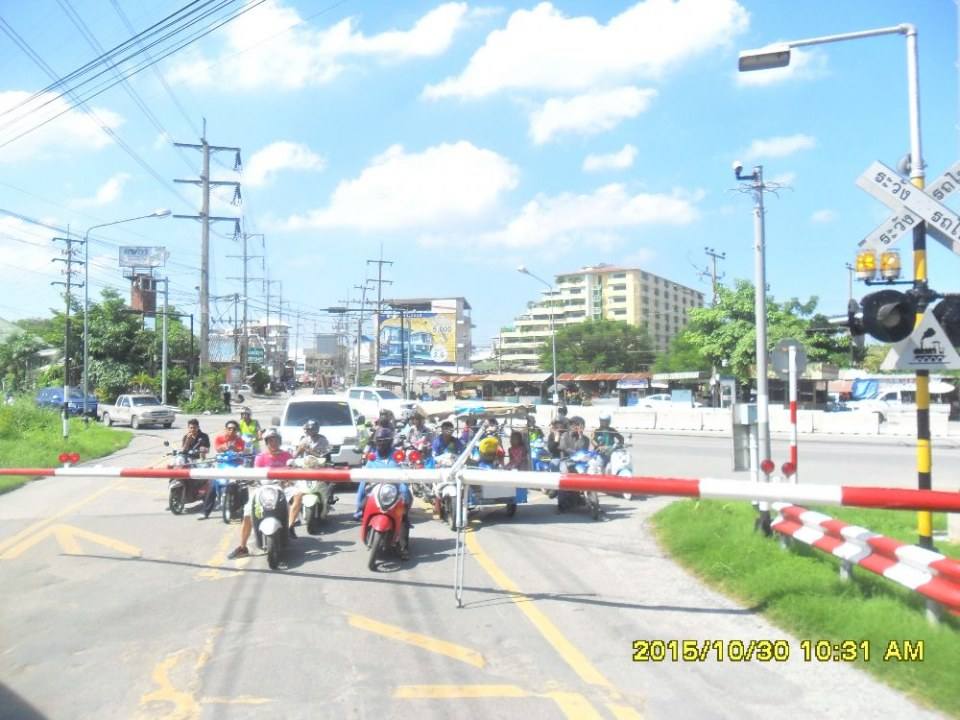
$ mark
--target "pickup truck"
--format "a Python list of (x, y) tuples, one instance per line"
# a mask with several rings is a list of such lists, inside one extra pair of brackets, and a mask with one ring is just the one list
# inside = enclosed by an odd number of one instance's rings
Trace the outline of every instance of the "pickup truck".
[(116, 423), (129, 424), (134, 430), (146, 425), (161, 425), (166, 428), (170, 428), (173, 424), (175, 415), (173, 410), (161, 404), (157, 397), (146, 394), (120, 394), (113, 405), (100, 405), (98, 409), (99, 420), (108, 427)]
[(390, 410), (396, 419), (400, 420), (408, 418), (414, 411), (416, 403), (401, 398), (391, 391), (383, 388), (373, 387), (350, 387), (347, 393), (352, 407), (371, 421), (375, 419), (382, 410)]

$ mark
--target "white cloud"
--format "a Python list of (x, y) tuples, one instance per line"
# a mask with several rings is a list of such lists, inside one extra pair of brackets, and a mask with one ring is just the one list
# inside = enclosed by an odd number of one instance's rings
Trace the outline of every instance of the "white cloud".
[(413, 228), (427, 231), (481, 218), (495, 207), (502, 193), (517, 187), (518, 169), (504, 157), (490, 150), (479, 148), (466, 141), (436, 145), (418, 153), (408, 153), (401, 145), (394, 145), (372, 160), (357, 178), (340, 182), (325, 208), (311, 211), (304, 216), (293, 216), (282, 224), (286, 229), (348, 227), (363, 230), (379, 230)]
[(807, 51), (795, 48), (791, 50), (790, 64), (785, 67), (763, 70), (735, 73), (736, 83), (740, 86), (746, 87), (767, 86), (793, 80), (807, 80), (821, 77), (827, 73), (827, 59), (825, 54), (817, 51)]
[(123, 187), (130, 178), (129, 174), (121, 172), (116, 174), (111, 177), (99, 187), (93, 196), (84, 198), (78, 198), (70, 201), (71, 207), (78, 208), (101, 207), (111, 204), (119, 198), (122, 192)]
[(800, 151), (815, 148), (816, 140), (811, 136), (803, 134), (795, 134), (790, 136), (781, 136), (764, 139), (756, 139), (751, 144), (742, 154), (745, 159), (754, 160), (785, 157)]
[(657, 224), (685, 225), (697, 220), (698, 211), (694, 203), (702, 197), (700, 193), (646, 194), (629, 195), (623, 184), (608, 184), (588, 194), (565, 193), (551, 197), (540, 195), (526, 204), (518, 215), (503, 228), (483, 236), (486, 241), (513, 247), (541, 247), (572, 242), (609, 245), (619, 230)]
[(785, 171), (773, 176), (769, 178), (765, 178), (765, 182), (785, 186), (790, 186), (794, 185), (797, 177), (796, 173), (792, 171)]
[[(0, 144), (13, 140), (9, 145), (0, 149), (0, 164), (53, 156), (66, 151), (101, 149), (113, 142), (94, 120), (81, 111), (69, 109), (69, 104), (52, 93), (45, 93), (30, 101), (32, 93), (24, 91), (0, 91), (0, 113), (10, 112), (0, 116)], [(120, 115), (108, 110), (94, 107), (93, 111), (102, 123), (110, 129), (117, 129), (124, 121)], [(17, 140), (13, 138), (47, 120), (51, 121)], [(56, 119), (50, 120), (61, 113)]]
[(224, 27), (226, 43), (218, 57), (207, 57), (197, 52), (188, 55), (166, 75), (171, 81), (196, 86), (221, 85), (246, 89), (269, 87), (292, 89), (327, 83), (344, 71), (346, 60), (351, 57), (374, 57), (389, 61), (440, 55), (448, 49), (456, 32), (465, 24), (468, 9), (466, 3), (458, 2), (445, 3), (426, 13), (408, 30), (392, 30), (373, 35), (366, 35), (359, 31), (355, 18), (347, 18), (325, 29), (313, 30), (293, 8), (284, 6), (277, 0), (269, 0)]
[(603, 25), (591, 16), (568, 17), (548, 2), (542, 2), (531, 10), (518, 10), (511, 15), (505, 27), (490, 33), (482, 47), (475, 52), (461, 74), (426, 88), (424, 93), (427, 98), (455, 97), (476, 99), (509, 89), (533, 89), (551, 91), (580, 91), (631, 79), (659, 77), (664, 71), (695, 55), (726, 44), (748, 26), (748, 12), (734, 0), (646, 0), (635, 4)]
[(628, 168), (632, 166), (637, 154), (637, 148), (631, 144), (626, 144), (622, 149), (616, 152), (608, 154), (588, 154), (583, 162), (583, 170), (586, 172), (595, 172), (607, 170), (619, 170)]
[(821, 209), (814, 212), (811, 217), (811, 222), (819, 224), (823, 224), (833, 222), (836, 218), (836, 213), (830, 209)]
[(578, 95), (568, 99), (554, 98), (548, 99), (542, 107), (530, 115), (530, 134), (536, 144), (542, 144), (550, 141), (558, 134), (566, 132), (589, 135), (611, 130), (623, 120), (635, 117), (646, 110), (656, 94), (655, 90), (628, 86)]
[(276, 174), (283, 170), (306, 170), (319, 171), (323, 170), (326, 164), (324, 158), (310, 150), (307, 145), (286, 141), (278, 141), (268, 145), (254, 153), (245, 164), (243, 175), (244, 184), (250, 186), (262, 186), (271, 181)]

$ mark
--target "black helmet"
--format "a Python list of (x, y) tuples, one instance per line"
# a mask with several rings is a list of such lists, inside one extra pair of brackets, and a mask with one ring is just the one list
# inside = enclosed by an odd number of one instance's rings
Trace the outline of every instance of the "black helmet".
[(303, 427), (304, 431), (309, 432), (316, 432), (318, 428), (318, 423), (314, 420), (309, 420), (304, 423)]

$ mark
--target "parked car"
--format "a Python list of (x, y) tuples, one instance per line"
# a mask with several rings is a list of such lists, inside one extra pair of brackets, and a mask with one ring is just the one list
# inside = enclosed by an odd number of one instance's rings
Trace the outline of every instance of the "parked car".
[(376, 418), (382, 410), (390, 410), (396, 419), (405, 419), (412, 414), (416, 406), (415, 402), (402, 399), (392, 391), (384, 388), (374, 387), (352, 387), (347, 391), (352, 407), (369, 419)]
[[(637, 405), (641, 407), (661, 409), (668, 407), (691, 407), (686, 401), (677, 401), (673, 399), (670, 393), (658, 393), (639, 398)], [(692, 407), (703, 407), (703, 403), (693, 400)]]
[(129, 424), (134, 429), (147, 425), (161, 425), (166, 428), (170, 428), (173, 424), (175, 417), (174, 411), (161, 403), (157, 397), (149, 394), (121, 394), (113, 405), (101, 407), (98, 416), (101, 422), (109, 427), (115, 423)]
[[(37, 406), (46, 408), (61, 409), (63, 405), (63, 387), (48, 387), (38, 391), (35, 400)], [(68, 394), (68, 415), (82, 415), (84, 411), (83, 393), (80, 388), (70, 387)], [(97, 417), (98, 405), (98, 398), (92, 394), (87, 395), (87, 416)]]
[(331, 461), (335, 464), (343, 464), (351, 466), (360, 466), (363, 448), (357, 448), (358, 436), (356, 424), (363, 419), (363, 415), (352, 408), (352, 401), (344, 395), (310, 395), (294, 396), (288, 400), (280, 417), (274, 417), (272, 424), (278, 428), (283, 438), (283, 444), (288, 447), (295, 445), (303, 433), (303, 426), (309, 419), (317, 422), (319, 432), (327, 439), (331, 446)]

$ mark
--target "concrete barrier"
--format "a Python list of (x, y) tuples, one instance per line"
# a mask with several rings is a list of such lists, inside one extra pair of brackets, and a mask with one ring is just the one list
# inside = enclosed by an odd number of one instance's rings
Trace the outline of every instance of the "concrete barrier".
[(879, 435), (879, 416), (873, 413), (852, 411), (846, 412), (828, 413), (824, 412), (816, 413), (813, 418), (813, 433), (840, 434), (869, 435)]
[(630, 409), (622, 408), (613, 414), (613, 426), (619, 430), (629, 432), (643, 430), (652, 430), (657, 429), (658, 412), (650, 409)]
[(671, 408), (669, 409), (657, 410), (657, 428), (663, 430), (688, 431), (701, 431), (703, 427), (702, 414), (701, 410), (697, 409), (677, 408), (678, 409)]
[(703, 430), (713, 432), (732, 433), (732, 414), (729, 408), (722, 409), (718, 408), (703, 408), (701, 412)]

